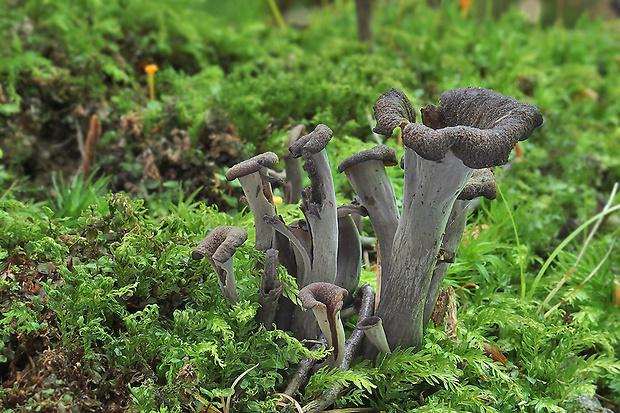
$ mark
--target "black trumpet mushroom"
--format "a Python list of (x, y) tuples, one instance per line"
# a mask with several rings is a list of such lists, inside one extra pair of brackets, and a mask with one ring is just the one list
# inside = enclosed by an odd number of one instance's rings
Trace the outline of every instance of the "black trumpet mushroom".
[(472, 87), (450, 90), (440, 95), (441, 106), (430, 105), (421, 109), (423, 124), (415, 124), (415, 113), (405, 94), (397, 89), (391, 89), (380, 97), (374, 108), (377, 120), (376, 133), (390, 136), (396, 127), (401, 127), (403, 143), (406, 147), (402, 164), (405, 176), (401, 215), (393, 240), (390, 260), (382, 275), (382, 286), (376, 315), (382, 318), (390, 348), (421, 346), (424, 327), (424, 309), (449, 217), (456, 201), (475, 170), (504, 164), (517, 142), (528, 138), (534, 129), (542, 124), (542, 116), (536, 107), (486, 89)]
[(274, 229), (262, 221), (264, 214), (275, 215), (275, 207), (271, 187), (271, 181), (278, 178), (269, 177), (268, 173), (268, 169), (273, 167), (278, 163), (279, 159), (275, 153), (271, 152), (266, 152), (245, 161), (239, 163), (230, 168), (226, 173), (226, 178), (230, 181), (238, 179), (241, 185), (250, 208), (253, 214), (256, 228), (255, 247), (258, 250), (264, 251), (272, 247), (274, 235)]
[[(542, 115), (534, 106), (486, 89), (470, 87), (446, 91), (440, 96), (440, 106), (431, 105), (421, 108), (422, 123), (416, 123), (416, 113), (403, 91), (392, 89), (380, 96), (374, 107), (377, 124), (373, 132), (389, 137), (399, 127), (406, 150), (399, 165), (404, 171), (404, 186), (400, 211), (394, 188), (385, 168), (399, 164), (393, 149), (384, 144), (343, 159), (338, 169), (350, 181), (359, 201), (338, 208), (332, 175), (325, 148), (334, 135), (330, 128), (321, 124), (308, 134), (300, 137), (304, 127), (298, 126), (291, 134), (286, 179), (293, 181), (285, 188), (287, 200), (295, 202), (300, 198), (304, 219), (288, 224), (276, 212), (270, 185), (279, 181), (269, 172), (278, 162), (278, 157), (269, 151), (232, 167), (226, 175), (229, 180), (239, 179), (255, 219), (256, 249), (267, 251), (262, 274), (257, 322), (269, 328), (275, 323), (277, 327), (291, 330), (300, 339), (316, 340), (321, 332), (334, 350), (327, 363), (340, 367), (353, 357), (364, 335), (363, 353), (368, 358), (379, 352), (388, 353), (398, 346), (420, 348), (425, 327), (433, 312), (444, 277), (458, 250), (472, 199), (482, 196), (493, 200), (498, 192), (492, 167), (507, 163), (512, 148), (542, 124)], [(219, 227), (206, 238), (215, 238), (214, 243), (204, 241), (194, 252), (193, 258), (208, 257), (216, 270), (224, 295), (233, 303), (236, 299), (231, 253), (246, 239), (245, 231), (231, 227)], [(353, 217), (369, 216), (380, 248), (381, 283), (376, 297), (369, 285), (357, 288), (361, 267), (361, 238)], [(346, 343), (340, 315), (346, 296), (361, 297), (360, 317), (356, 328)], [(283, 286), (276, 276), (277, 263), (282, 264), (300, 287), (299, 299), (306, 312), (282, 295)], [(301, 157), (311, 185), (301, 190), (297, 159)], [(230, 253), (224, 256), (219, 253), (221, 247)]]
[(192, 252), (192, 258), (198, 260), (204, 257), (208, 260), (214, 269), (217, 275), (219, 284), (223, 294), (226, 299), (233, 303), (237, 301), (236, 283), (234, 278), (233, 259), (234, 254), (237, 248), (243, 244), (247, 239), (247, 233), (243, 228), (232, 226), (218, 226), (210, 232)]

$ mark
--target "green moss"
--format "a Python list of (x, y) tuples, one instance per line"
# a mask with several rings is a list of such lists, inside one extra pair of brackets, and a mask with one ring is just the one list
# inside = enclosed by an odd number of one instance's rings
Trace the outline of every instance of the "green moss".
[[(130, 389), (134, 411), (199, 411), (210, 403), (220, 409), (229, 394), (238, 411), (272, 411), (295, 366), (308, 352), (284, 331), (267, 331), (254, 323), (261, 257), (249, 240), (235, 255), (240, 302), (233, 306), (224, 301), (209, 263), (190, 260), (192, 248), (216, 225), (240, 225), (254, 238), (251, 216), (238, 201), (240, 187), (223, 179), (224, 169), (247, 155), (267, 150), (286, 154), (285, 140), (291, 125), (327, 123), (336, 134), (328, 149), (332, 168), (348, 155), (375, 145), (368, 114), (378, 96), (391, 87), (403, 88), (416, 107), (437, 102), (440, 92), (455, 87), (484, 86), (539, 106), (546, 123), (527, 141), (521, 142), (524, 158), (496, 171), (506, 203), (485, 201), (472, 213), (464, 243), (444, 283), (457, 287), (470, 283), (479, 288), (459, 290), (459, 339), (452, 343), (440, 328), (430, 328), (421, 352), (402, 349), (373, 363), (357, 361), (348, 372), (320, 370), (298, 397), (307, 401), (337, 382), (349, 384), (335, 407), (369, 406), (388, 411), (513, 411), (566, 411), (573, 397), (597, 393), (616, 401), (620, 395), (620, 316), (612, 298), (620, 264), (615, 248), (594, 276), (544, 321), (538, 313), (542, 302), (574, 264), (586, 239), (580, 236), (564, 247), (535, 288), (531, 288), (542, 264), (575, 226), (593, 216), (620, 177), (618, 48), (615, 23), (582, 18), (571, 28), (531, 23), (514, 7), (493, 19), (485, 17), (482, 9), (463, 20), (456, 1), (434, 9), (421, 1), (377, 2), (373, 21), (375, 53), (356, 41), (354, 2), (337, 1), (323, 7), (303, 11), (304, 29), (277, 30), (266, 2), (170, 1), (83, 2), (7, 1), (0, 19), (0, 28), (11, 35), (0, 41), (0, 158), (0, 308), (0, 364), (7, 366), (27, 346), (35, 359), (46, 346), (74, 355), (94, 387), (107, 397), (113, 379)], [(545, 311), (578, 286), (598, 265), (618, 235), (617, 216), (611, 216), (589, 245), (578, 266)], [(72, 178), (79, 167), (78, 131), (86, 136), (87, 116), (97, 112), (104, 125), (97, 166), (110, 178)], [(506, 367), (493, 362), (480, 350), (484, 342), (492, 342), (509, 358)], [(145, 148), (152, 151), (163, 178), (143, 177)], [(149, 102), (144, 65), (156, 62), (156, 101)], [(45, 175), (43, 166), (66, 163), (65, 175), (47, 173), (49, 187), (42, 191), (36, 175)], [(335, 175), (339, 203), (349, 202), (353, 194), (343, 175)], [(398, 194), (402, 193), (402, 171), (397, 167), (389, 169)], [(295, 206), (279, 207), (288, 222), (300, 213)], [(280, 269), (289, 296), (297, 290), (292, 280)], [(106, 367), (124, 371), (129, 378), (106, 376)], [(209, 203), (217, 198), (228, 214)], [(107, 191), (132, 190), (137, 197)], [(519, 301), (524, 284), (531, 296)], [(373, 236), (372, 227), (364, 225), (365, 235)], [(234, 391), (229, 388), (246, 371)]]

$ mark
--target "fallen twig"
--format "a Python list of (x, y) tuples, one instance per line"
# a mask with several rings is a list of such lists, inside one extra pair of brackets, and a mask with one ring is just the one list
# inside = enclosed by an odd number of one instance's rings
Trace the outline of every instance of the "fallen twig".
[[(316, 364), (318, 360), (310, 357), (305, 357), (298, 365), (298, 367), (295, 373), (291, 379), (287, 387), (283, 393), (289, 396), (293, 396), (299, 389), (303, 385), (307, 382), (308, 378), (307, 375), (311, 368)], [(321, 343), (319, 343), (312, 347), (310, 351), (315, 351), (325, 346), (325, 339), (323, 338)]]

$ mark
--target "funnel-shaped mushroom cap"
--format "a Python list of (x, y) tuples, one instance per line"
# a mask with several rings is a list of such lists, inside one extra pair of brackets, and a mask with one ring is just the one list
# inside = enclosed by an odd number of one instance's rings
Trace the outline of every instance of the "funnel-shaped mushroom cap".
[(422, 109), (424, 124), (415, 124), (408, 114), (412, 112), (410, 103), (402, 92), (387, 91), (379, 100), (375, 106), (377, 121), (376, 132), (389, 135), (397, 125), (402, 127), (403, 143), (425, 159), (440, 162), (450, 150), (468, 167), (477, 169), (500, 165), (506, 163), (510, 152), (518, 141), (527, 139), (535, 128), (539, 127), (543, 120), (540, 111), (534, 106), (486, 89), (469, 87), (442, 92), (440, 106), (429, 105)]
[(344, 355), (344, 330), (340, 316), (340, 311), (343, 305), (344, 299), (347, 294), (347, 290), (331, 283), (317, 282), (308, 285), (300, 290), (298, 296), (304, 308), (308, 309), (312, 309), (320, 328), (326, 339), (328, 345), (334, 348), (330, 363), (332, 366), (339, 365)]
[(331, 283), (317, 282), (318, 283), (313, 283), (301, 289), (299, 293), (299, 298), (304, 308), (311, 309), (317, 306), (324, 307), (327, 309), (328, 315), (333, 316), (342, 309), (343, 301), (347, 294), (346, 290)]
[(213, 230), (203, 240), (192, 252), (192, 258), (197, 260), (205, 257), (220, 262), (228, 261), (233, 255), (237, 248), (247, 240), (247, 233), (243, 228), (232, 226), (218, 226)]
[(469, 87), (447, 91), (441, 95), (441, 105), (437, 108), (431, 105), (422, 111), (433, 114), (428, 116), (436, 119), (437, 124), (444, 127), (440, 129), (434, 129), (418, 124), (407, 125), (403, 131), (403, 142), (426, 160), (440, 161), (450, 149), (466, 166), (477, 169), (506, 164), (511, 151), (518, 141), (527, 139), (535, 129), (542, 124), (542, 116), (538, 109), (534, 106), (486, 89)]
[(384, 135), (388, 137), (392, 135), (393, 131), (396, 127), (403, 127), (407, 124), (415, 122), (416, 116), (411, 104), (408, 99), (402, 91), (395, 88), (393, 88), (386, 92), (378, 99), (373, 108), (377, 122), (376, 127), (372, 130), (376, 133)]
[(278, 156), (272, 152), (266, 152), (241, 162), (230, 168), (226, 173), (226, 178), (230, 181), (253, 173), (260, 172), (262, 168), (272, 168), (276, 166), (279, 161)]
[(381, 161), (386, 166), (395, 166), (398, 162), (395, 151), (392, 147), (385, 145), (379, 145), (370, 149), (357, 153), (346, 158), (339, 164), (338, 171), (341, 173), (350, 167), (367, 161)]
[(220, 286), (225, 297), (234, 303), (237, 297), (232, 261), (236, 248), (243, 244), (247, 239), (247, 233), (244, 229), (233, 226), (218, 226), (192, 251), (192, 258), (197, 260), (204, 257), (207, 258), (216, 272)]
[(278, 162), (278, 156), (272, 152), (266, 152), (239, 163), (230, 168), (226, 173), (226, 178), (230, 181), (238, 179), (243, 189), (248, 204), (253, 215), (256, 229), (255, 238), (255, 248), (258, 250), (266, 250), (272, 247), (273, 239), (275, 234), (273, 228), (269, 227), (262, 219), (264, 215), (275, 215), (275, 207), (270, 184), (278, 178), (268, 176), (268, 169), (274, 167)]
[(314, 154), (319, 152), (324, 149), (333, 136), (333, 131), (327, 126), (323, 124), (319, 124), (310, 134), (305, 135), (297, 140), (297, 141), (288, 148), (294, 157), (299, 157), (304, 154)]
[(495, 199), (497, 195), (497, 187), (494, 173), (489, 167), (484, 169), (478, 169), (473, 172), (472, 176), (467, 183), (459, 195), (457, 199), (462, 200), (472, 200), (475, 198), (482, 196), (490, 200)]
[(380, 352), (385, 353), (391, 353), (383, 327), (381, 318), (376, 316), (369, 316), (358, 321), (357, 328), (365, 333), (366, 336), (371, 342)]

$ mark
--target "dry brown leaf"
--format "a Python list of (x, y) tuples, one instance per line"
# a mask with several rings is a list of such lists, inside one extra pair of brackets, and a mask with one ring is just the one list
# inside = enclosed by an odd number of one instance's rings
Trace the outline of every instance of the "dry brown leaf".
[(488, 343), (483, 343), (484, 350), (486, 355), (492, 359), (493, 361), (498, 362), (503, 365), (505, 366), (507, 359), (501, 352), (501, 351), (494, 346)]
[(85, 143), (83, 156), (82, 159), (82, 171), (85, 180), (89, 176), (92, 168), (96, 162), (97, 148), (101, 135), (102, 126), (96, 114), (93, 114), (90, 119), (88, 135)]

